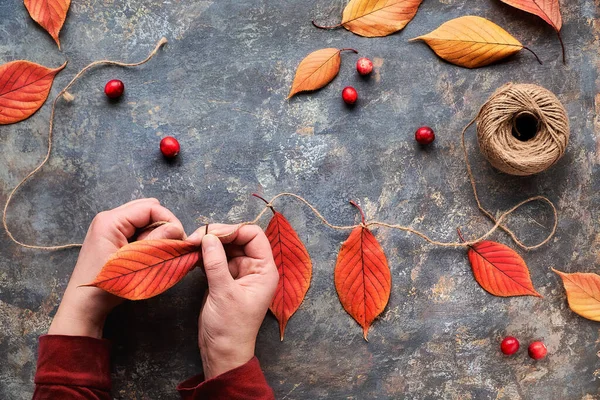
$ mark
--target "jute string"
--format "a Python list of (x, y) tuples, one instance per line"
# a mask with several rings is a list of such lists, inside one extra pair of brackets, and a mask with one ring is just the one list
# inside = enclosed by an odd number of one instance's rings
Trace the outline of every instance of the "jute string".
[[(319, 210), (303, 197), (293, 193), (284, 192), (273, 197), (253, 220), (240, 223), (231, 232), (220, 237), (225, 237), (233, 235), (243, 226), (258, 223), (268, 210), (273, 209), (273, 203), (280, 198), (287, 197), (297, 200), (307, 206), (322, 223), (332, 229), (342, 231), (351, 230), (358, 227), (370, 228), (381, 227), (403, 231), (416, 235), (433, 245), (442, 247), (461, 248), (473, 245), (491, 236), (496, 230), (501, 229), (507, 233), (518, 246), (525, 250), (537, 249), (545, 244), (552, 238), (556, 231), (558, 220), (557, 210), (553, 203), (544, 196), (535, 196), (522, 201), (513, 207), (495, 217), (482, 206), (478, 193), (468, 156), (465, 139), (466, 130), (474, 123), (479, 120), (486, 106), (498, 92), (482, 107), (477, 117), (462, 130), (462, 142), (463, 153), (468, 175), (478, 207), (494, 224), (486, 233), (472, 240), (457, 242), (445, 242), (434, 240), (424, 233), (411, 227), (379, 221), (365, 221), (363, 215), (363, 220), (360, 224), (346, 225), (336, 225), (331, 223), (321, 214)], [(553, 213), (554, 221), (551, 231), (543, 241), (534, 245), (527, 245), (518, 239), (517, 235), (504, 224), (507, 217), (524, 205), (534, 201), (542, 201), (549, 205)], [(16, 239), (10, 231), (7, 224), (7, 211), (10, 203), (16, 191), (29, 179), (45, 165), (51, 155), (53, 123), (56, 103), (82, 74), (95, 66), (104, 64), (128, 67), (134, 67), (145, 63), (151, 59), (166, 41), (164, 37), (146, 59), (137, 63), (126, 63), (104, 60), (92, 63), (79, 72), (71, 81), (57, 96), (54, 100), (51, 113), (48, 140), (48, 150), (43, 161), (20, 182), (10, 193), (5, 204), (3, 215), (3, 226), (10, 239), (17, 244), (25, 248), (41, 250), (57, 250), (79, 247), (83, 244), (78, 243), (50, 246), (42, 246), (26, 244)], [(157, 221), (144, 229), (151, 229), (165, 224), (165, 221)]]

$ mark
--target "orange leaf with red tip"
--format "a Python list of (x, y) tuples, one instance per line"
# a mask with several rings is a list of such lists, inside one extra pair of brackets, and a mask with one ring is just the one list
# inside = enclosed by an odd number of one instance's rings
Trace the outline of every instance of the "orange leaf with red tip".
[(21, 121), (29, 117), (37, 111), (44, 103), (47, 98), (55, 76), (59, 72), (66, 66), (66, 63), (55, 69), (50, 69), (38, 64), (23, 60), (19, 60), (0, 65), (0, 125), (9, 124)]
[(190, 271), (196, 266), (201, 257), (200, 247), (181, 240), (159, 239), (161, 240), (143, 240), (131, 243), (121, 248), (108, 260), (92, 283), (82, 286), (94, 286), (102, 289), (117, 296), (131, 300), (137, 300), (146, 299), (158, 295), (175, 285)]
[(391, 290), (391, 274), (383, 249), (369, 229), (364, 226), (364, 215), (359, 207), (352, 202), (361, 212), (363, 225), (354, 228), (347, 240), (343, 243), (338, 256), (334, 274), (335, 285), (340, 301), (344, 308), (362, 327), (365, 340), (367, 340), (368, 330), (375, 318), (381, 314), (387, 305)]
[(285, 328), (288, 321), (300, 306), (309, 288), (312, 274), (312, 263), (306, 248), (286, 218), (280, 213), (272, 209), (274, 214), (265, 232), (270, 242), (274, 258), (279, 274), (279, 281), (270, 309), (279, 322), (280, 332), (280, 338), (283, 342)]
[(566, 273), (553, 269), (562, 279), (567, 294), (568, 304), (572, 311), (585, 318), (595, 321), (600, 321), (600, 276), (593, 273)]
[(65, 21), (70, 5), (71, 0), (24, 0), (24, 3), (32, 19), (45, 29), (50, 34), (57, 44), (60, 50), (59, 33)]
[(502, 244), (490, 241), (484, 241), (471, 246), (468, 251), (468, 257), (471, 264), (474, 276), (477, 282), (488, 292), (493, 295), (502, 297), (519, 296), (533, 296), (542, 297), (534, 288), (531, 280), (529, 271), (523, 259), (513, 250)]

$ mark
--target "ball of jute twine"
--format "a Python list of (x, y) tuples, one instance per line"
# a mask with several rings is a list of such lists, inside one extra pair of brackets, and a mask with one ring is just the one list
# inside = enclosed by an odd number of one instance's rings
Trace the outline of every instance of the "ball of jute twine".
[(569, 133), (569, 125), (567, 113), (557, 97), (545, 88), (532, 84), (517, 84), (509, 83), (496, 90), (482, 107), (476, 119), (478, 141), (481, 152), (496, 169), (511, 175), (526, 176), (535, 174), (546, 170), (560, 159), (564, 153), (568, 143)]

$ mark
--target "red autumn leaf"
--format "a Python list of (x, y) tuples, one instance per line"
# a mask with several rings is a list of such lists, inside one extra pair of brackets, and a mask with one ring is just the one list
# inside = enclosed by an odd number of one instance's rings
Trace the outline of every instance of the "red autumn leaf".
[(95, 286), (120, 297), (132, 300), (142, 300), (158, 295), (175, 285), (190, 271), (195, 267), (201, 256), (199, 251), (200, 247), (181, 240), (159, 239), (161, 240), (143, 240), (131, 243), (121, 248), (110, 258), (92, 283), (82, 286)]
[(22, 60), (7, 63), (0, 66), (0, 125), (9, 124), (21, 121), (29, 117), (37, 111), (43, 104), (47, 98), (53, 82), (55, 75), (65, 67), (66, 63), (55, 69), (50, 69), (35, 63)]
[(565, 61), (565, 50), (560, 31), (562, 27), (562, 17), (560, 11), (559, 0), (499, 0), (504, 3), (521, 10), (535, 15), (541, 18), (553, 28), (557, 32), (562, 49), (563, 61)]
[(522, 258), (512, 249), (502, 244), (490, 241), (484, 241), (469, 247), (468, 255), (476, 281), (487, 291), (493, 295), (502, 297), (519, 296), (532, 296), (543, 297), (534, 289), (527, 266)]
[(270, 309), (277, 319), (280, 327), (280, 338), (283, 342), (285, 328), (288, 321), (302, 303), (310, 285), (312, 270), (312, 263), (307, 250), (297, 234), (283, 215), (271, 208), (274, 214), (265, 232), (270, 242), (274, 258), (279, 274), (279, 281)]
[(375, 318), (382, 313), (388, 302), (391, 290), (391, 274), (384, 251), (370, 230), (364, 226), (365, 219), (362, 211), (355, 203), (350, 202), (360, 210), (363, 224), (353, 229), (348, 239), (343, 243), (338, 256), (334, 273), (334, 280), (339, 299), (345, 309), (362, 327), (365, 340), (367, 340), (368, 330)]
[(45, 29), (50, 34), (57, 44), (60, 50), (59, 33), (65, 21), (70, 5), (71, 0), (24, 0), (24, 3), (32, 19)]

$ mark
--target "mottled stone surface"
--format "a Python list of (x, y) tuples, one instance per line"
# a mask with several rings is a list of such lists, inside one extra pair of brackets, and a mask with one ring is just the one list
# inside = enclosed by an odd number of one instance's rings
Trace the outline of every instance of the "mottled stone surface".
[[(545, 298), (498, 298), (488, 295), (474, 281), (464, 251), (434, 248), (416, 237), (380, 228), (375, 232), (387, 253), (394, 283), (388, 308), (371, 329), (369, 344), (363, 340), (359, 326), (341, 309), (332, 280), (337, 250), (347, 234), (326, 228), (303, 206), (290, 200), (277, 203), (304, 240), (314, 261), (313, 281), (304, 304), (289, 323), (285, 342), (279, 343), (277, 322), (268, 315), (259, 336), (257, 353), (278, 399), (600, 399), (599, 324), (580, 318), (568, 309), (559, 279), (551, 270), (597, 272), (600, 261), (600, 122), (598, 118), (598, 0), (561, 1), (568, 65), (562, 65), (556, 34), (536, 17), (514, 10), (498, 1), (427, 0), (406, 30), (386, 38), (366, 39), (342, 30), (326, 32), (311, 27), (312, 18), (333, 23), (346, 3), (341, 0), (317, 1), (234, 0), (210, 1), (104, 0), (74, 1), (61, 37), (63, 51), (58, 51), (51, 38), (28, 17), (21, 0), (0, 1), (0, 63), (23, 58), (54, 67), (68, 60), (68, 67), (58, 75), (50, 96), (55, 95), (82, 66), (100, 58), (142, 60), (162, 35), (170, 42), (153, 61), (137, 69), (97, 68), (73, 87), (74, 102), (57, 107), (55, 150), (48, 165), (17, 194), (9, 222), (17, 238), (42, 245), (81, 240), (95, 213), (139, 197), (157, 197), (180, 217), (189, 232), (198, 226), (198, 217), (232, 223), (253, 218), (263, 205), (249, 195), (257, 190), (269, 197), (286, 190), (308, 197), (333, 223), (348, 224), (357, 219), (348, 199), (360, 201), (370, 218), (413, 226), (440, 240), (456, 240), (456, 226), (472, 237), (491, 227), (476, 209), (461, 158), (459, 132), (495, 88), (509, 81), (539, 83), (556, 93), (569, 112), (573, 135), (565, 157), (551, 170), (530, 178), (509, 177), (494, 170), (478, 153), (473, 131), (469, 132), (469, 148), (485, 206), (492, 210), (505, 210), (530, 195), (547, 194), (559, 207), (560, 220), (556, 237), (542, 249), (524, 254), (536, 287)], [(109, 319), (105, 333), (114, 341), (113, 383), (115, 399), (176, 399), (176, 382), (202, 370), (196, 343), (196, 319), (205, 286), (201, 274), (196, 271), (168, 293), (150, 300), (122, 305)], [(73, 250), (46, 253), (18, 248), (1, 232), (0, 241), (0, 399), (28, 399), (32, 394), (38, 336), (47, 331), (78, 254)], [(431, 30), (448, 19), (469, 14), (488, 17), (539, 53), (543, 66), (525, 51), (497, 65), (470, 71), (442, 62), (423, 44), (406, 41)], [(33, 117), (23, 123), (0, 127), (0, 201), (43, 158), (50, 109), (48, 103)], [(285, 101), (296, 65), (308, 52), (325, 47), (353, 47), (376, 62), (376, 72), (364, 81), (354, 72), (355, 54), (344, 53), (340, 74), (326, 89)], [(537, 242), (548, 232), (551, 221), (547, 208), (531, 204), (509, 221), (527, 243)], [(544, 338), (551, 352), (546, 361), (534, 362), (523, 353), (509, 359), (498, 354), (499, 339), (507, 333), (517, 335), (525, 346), (533, 339)], [(184, 150), (174, 164), (166, 163), (158, 154), (158, 140), (165, 135), (177, 135)], [(411, 138), (416, 126), (430, 124), (438, 134), (434, 146), (421, 150)], [(101, 92), (105, 82), (114, 77), (126, 82), (126, 98), (110, 104)], [(359, 106), (348, 110), (339, 98), (342, 87), (352, 84), (360, 93)], [(511, 245), (509, 238), (498, 232), (493, 239)]]

